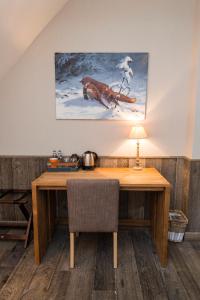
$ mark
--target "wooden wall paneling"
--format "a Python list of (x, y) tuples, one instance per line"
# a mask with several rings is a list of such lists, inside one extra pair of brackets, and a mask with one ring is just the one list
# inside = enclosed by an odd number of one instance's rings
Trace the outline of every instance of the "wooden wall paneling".
[[(193, 231), (200, 231), (200, 224), (199, 220), (200, 210), (200, 186), (199, 161), (191, 161), (188, 159), (180, 157), (174, 158), (168, 157), (170, 158), (143, 158), (142, 161), (145, 167), (156, 167), (169, 181), (172, 185), (171, 200), (171, 208), (176, 209), (182, 209), (189, 218), (188, 230)], [(31, 157), (21, 156), (17, 157), (5, 156), (0, 156), (0, 189), (31, 189), (31, 181), (37, 177), (46, 170), (47, 157)], [(134, 217), (139, 218), (143, 217), (148, 218), (149, 204), (153, 196), (152, 193), (136, 193), (122, 192), (120, 195), (120, 218)], [(135, 164), (135, 158), (118, 157), (100, 157), (98, 161), (98, 166), (105, 167), (133, 167)], [(65, 219), (67, 215), (67, 205), (66, 194), (61, 191), (57, 191), (57, 204), (56, 208), (58, 216)], [(11, 207), (4, 207), (0, 206), (0, 217), (3, 221), (7, 218), (16, 219), (21, 219), (21, 215)]]
[(161, 172), (162, 164), (162, 159), (160, 158), (146, 158), (145, 161), (145, 167), (152, 167), (156, 168), (159, 172)]
[(146, 192), (145, 195), (144, 210), (144, 219), (150, 219), (151, 217), (151, 213), (152, 201), (154, 200), (157, 193), (153, 192)]
[(48, 201), (47, 202), (48, 212), (49, 230), (49, 234), (50, 240), (52, 240), (55, 229), (56, 217), (56, 191), (54, 190), (47, 192), (47, 197)]
[(183, 181), (183, 191), (182, 208), (183, 212), (187, 215), (188, 215), (188, 209), (189, 193), (190, 183), (191, 165), (191, 161), (189, 159), (185, 158), (184, 160), (184, 164)]
[(185, 165), (184, 158), (177, 158), (176, 169), (176, 178), (175, 182), (174, 199), (174, 208), (182, 210), (184, 198), (184, 186), (185, 182), (184, 181), (184, 177)]
[(135, 165), (136, 159), (134, 158), (130, 158), (129, 161), (129, 168), (133, 168)]
[(16, 216), (16, 208), (12, 205), (7, 204), (4, 204), (0, 205), (0, 220), (3, 221), (11, 220), (12, 221), (18, 220), (18, 218)]
[(177, 158), (164, 158), (162, 159), (161, 174), (170, 182), (171, 186), (170, 201), (170, 207), (171, 209), (175, 209), (175, 198), (176, 180), (176, 170)]
[(66, 220), (67, 216), (68, 216), (67, 209), (67, 193), (64, 191), (57, 191), (56, 194), (56, 213), (57, 217), (61, 219)]
[(4, 205), (0, 205), (0, 221), (3, 220), (5, 220), (4, 215), (5, 215), (4, 212), (4, 208), (5, 206)]
[(47, 165), (48, 157), (40, 157), (39, 160), (39, 172), (40, 174), (38, 176), (42, 173), (47, 170)]
[(25, 189), (30, 189), (29, 172), (28, 157), (14, 157), (12, 160), (13, 178), (13, 189), (22, 189), (27, 190)]
[(99, 157), (97, 165), (99, 167), (107, 168), (108, 167), (129, 167), (129, 158), (117, 157)]
[(100, 157), (99, 157), (96, 162), (96, 167), (100, 167)]
[(12, 189), (13, 185), (13, 178), (12, 161), (12, 157), (6, 157), (2, 156), (1, 158), (0, 156), (0, 189)]
[(120, 191), (119, 207), (119, 218), (124, 219), (128, 218), (128, 198), (129, 194), (128, 191)]
[(190, 183), (189, 191), (188, 204), (188, 213), (189, 223), (187, 229), (187, 231), (196, 232), (200, 232), (200, 161), (191, 161)]
[(99, 159), (99, 166), (103, 168), (115, 167), (116, 168), (118, 164), (118, 160), (117, 158), (101, 157)]
[(127, 158), (118, 158), (117, 163), (117, 167), (120, 168), (128, 168), (129, 166), (129, 159)]
[(13, 205), (5, 204), (1, 204), (0, 207), (0, 220), (3, 221), (10, 220), (14, 220), (18, 219), (16, 217), (15, 207)]
[[(13, 180), (12, 161), (12, 157), (6, 157), (2, 156), (4, 157), (0, 157), (0, 188), (3, 189), (12, 189), (13, 185)], [(7, 204), (3, 204), (1, 205), (0, 206), (0, 220), (6, 220), (8, 219), (15, 220), (15, 209), (14, 207)]]
[(146, 193), (144, 192), (129, 192), (128, 195), (129, 195), (128, 200), (128, 216), (129, 218), (140, 219), (144, 219), (144, 209), (145, 197)]
[(31, 182), (41, 174), (42, 172), (40, 162), (41, 164), (41, 159), (38, 157), (31, 157), (29, 158), (28, 159), (28, 188), (31, 188)]
[(188, 198), (189, 192), (190, 172), (190, 160), (189, 160), (185, 158), (177, 158), (176, 171), (176, 184), (175, 188), (174, 207), (175, 209), (179, 209), (182, 210), (187, 216), (188, 210)]

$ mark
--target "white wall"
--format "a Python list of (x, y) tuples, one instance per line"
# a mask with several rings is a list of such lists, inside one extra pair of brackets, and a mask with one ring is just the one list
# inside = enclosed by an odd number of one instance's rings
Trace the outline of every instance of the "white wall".
[(200, 157), (200, 54), (199, 56), (199, 61), (198, 84), (197, 94), (196, 103), (196, 111), (194, 133), (194, 137), (193, 150), (192, 157), (195, 159), (199, 159)]
[(64, 5), (68, 0), (28, 0), (19, 0), (15, 1), (11, 0), (7, 0), (5, 1), (0, 1), (0, 40), (1, 44), (0, 51), (1, 62), (0, 69), (0, 79), (4, 76), (23, 54), (25, 50), (29, 47), (38, 34), (46, 25), (58, 12)]
[(70, 0), (63, 10), (48, 26), (35, 41), (18, 63), (0, 84), (0, 154), (45, 155), (51, 153), (52, 149), (62, 149), (66, 154), (74, 152), (81, 153), (85, 150), (90, 149), (96, 151), (101, 155), (134, 155), (133, 143), (127, 138), (131, 125), (129, 121), (79, 121), (55, 120), (55, 99), (54, 52), (109, 51), (118, 52), (122, 51), (149, 52), (149, 70), (147, 116), (145, 123), (146, 128), (149, 134), (149, 139), (144, 141), (143, 154), (148, 156), (165, 155), (187, 155), (187, 130), (190, 105), (192, 60), (195, 8), (196, 0), (116, 0)]
[(195, 160), (200, 158), (200, 1), (198, 1), (197, 11), (196, 34), (196, 41), (195, 45), (196, 53), (196, 76), (195, 87), (196, 93), (194, 99), (195, 97), (195, 103), (194, 107), (193, 120), (194, 125), (193, 134), (192, 152), (192, 156)]

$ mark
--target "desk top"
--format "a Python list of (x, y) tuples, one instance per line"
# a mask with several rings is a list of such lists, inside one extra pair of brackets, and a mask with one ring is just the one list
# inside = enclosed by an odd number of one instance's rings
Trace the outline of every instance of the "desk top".
[(46, 172), (32, 182), (32, 187), (37, 187), (41, 189), (66, 189), (67, 185), (66, 184), (68, 179), (118, 179), (120, 183), (120, 190), (162, 190), (167, 187), (170, 187), (170, 183), (154, 168), (145, 168), (141, 170), (135, 170), (131, 168), (96, 168), (91, 171), (82, 170), (75, 172), (62, 172), (56, 173)]

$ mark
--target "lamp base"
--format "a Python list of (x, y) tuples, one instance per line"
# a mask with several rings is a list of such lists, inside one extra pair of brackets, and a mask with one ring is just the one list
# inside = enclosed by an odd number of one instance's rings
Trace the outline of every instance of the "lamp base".
[(134, 170), (138, 170), (138, 171), (143, 169), (143, 167), (141, 166), (134, 166), (133, 168)]

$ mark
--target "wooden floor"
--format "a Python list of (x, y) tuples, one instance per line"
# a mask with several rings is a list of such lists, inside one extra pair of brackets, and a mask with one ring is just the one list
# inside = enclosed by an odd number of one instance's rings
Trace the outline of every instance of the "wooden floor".
[(186, 241), (180, 244), (170, 243), (169, 263), (166, 269), (160, 267), (157, 256), (155, 254), (148, 231), (137, 229), (130, 231), (119, 231), (119, 267), (116, 271), (112, 267), (112, 241), (111, 234), (81, 234), (76, 241), (76, 268), (73, 270), (69, 270), (69, 241), (64, 230), (60, 228), (56, 233), (41, 266), (34, 265), (33, 247), (32, 243), (27, 250), (23, 250), (23, 242), (0, 241), (0, 300), (24, 299), (31, 300), (56, 299), (60, 300), (65, 299), (69, 300), (71, 299), (80, 300), (84, 299), (101, 300), (124, 299), (122, 300), (147, 299), (200, 299), (200, 241)]

